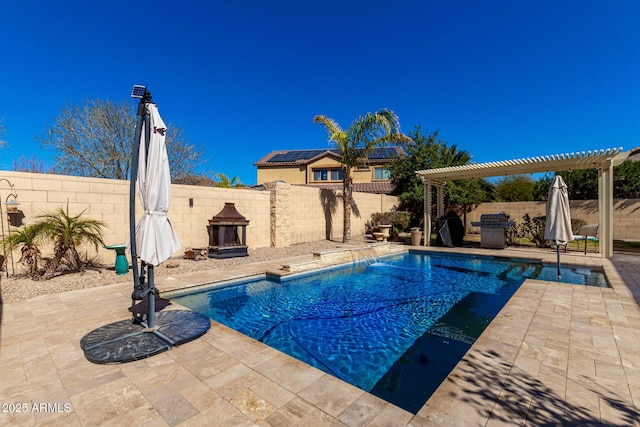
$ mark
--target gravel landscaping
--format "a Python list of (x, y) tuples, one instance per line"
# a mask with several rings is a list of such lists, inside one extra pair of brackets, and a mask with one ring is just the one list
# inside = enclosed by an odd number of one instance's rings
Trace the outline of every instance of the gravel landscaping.
[[(9, 278), (5, 272), (0, 272), (0, 302), (7, 303), (29, 299), (37, 296), (120, 283), (132, 282), (132, 274), (120, 276), (116, 275), (112, 264), (107, 264), (96, 267), (92, 267), (82, 272), (61, 274), (49, 280), (43, 281), (32, 280), (25, 274), (26, 268), (18, 263), (16, 258), (14, 263), (15, 269), (15, 275), (11, 275), (12, 271), (10, 263), (7, 267), (9, 271)], [(242, 264), (255, 263), (308, 254), (318, 251), (334, 249), (342, 243), (334, 241), (323, 240), (315, 242), (298, 244), (285, 248), (248, 248), (249, 256), (245, 257), (222, 259), (205, 258), (197, 261), (175, 257), (166, 261), (155, 269), (155, 276), (160, 277), (212, 269), (221, 269)], [(358, 237), (353, 243), (363, 243), (362, 237)]]

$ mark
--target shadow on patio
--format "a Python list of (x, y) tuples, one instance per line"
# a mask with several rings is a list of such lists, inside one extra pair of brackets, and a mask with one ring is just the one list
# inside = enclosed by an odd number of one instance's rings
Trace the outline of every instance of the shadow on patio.
[[(531, 376), (524, 371), (504, 360), (500, 354), (494, 351), (484, 351), (476, 355), (471, 354), (458, 366), (458, 370), (446, 380), (459, 385), (464, 394), (459, 396), (451, 395), (450, 398), (464, 402), (469, 406), (475, 407), (479, 415), (484, 418), (509, 424), (546, 425), (569, 425), (590, 426), (603, 425), (600, 419), (594, 417), (594, 413), (607, 413), (607, 425), (616, 426), (634, 425), (637, 421), (635, 410), (616, 394), (614, 387), (596, 384), (595, 379), (577, 373), (575, 378), (568, 378), (565, 386), (562, 373), (555, 375), (551, 367), (547, 376), (549, 380), (544, 382)], [(555, 382), (560, 390), (566, 390), (566, 398), (552, 388)], [(602, 408), (603, 403), (609, 408)]]

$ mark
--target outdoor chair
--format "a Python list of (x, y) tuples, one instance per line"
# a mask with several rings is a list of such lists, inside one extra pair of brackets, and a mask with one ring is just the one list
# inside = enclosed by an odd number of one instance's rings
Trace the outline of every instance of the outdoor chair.
[(580, 241), (585, 241), (585, 255), (587, 251), (588, 242), (594, 242), (594, 251), (599, 242), (597, 236), (598, 232), (599, 224), (587, 224), (581, 226), (577, 234), (574, 235), (574, 241), (577, 241), (578, 246), (578, 250), (580, 250)]

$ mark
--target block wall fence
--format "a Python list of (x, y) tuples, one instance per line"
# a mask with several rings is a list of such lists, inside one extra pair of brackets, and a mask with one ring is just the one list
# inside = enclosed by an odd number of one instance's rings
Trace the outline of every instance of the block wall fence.
[[(512, 220), (519, 224), (523, 222), (523, 216), (527, 213), (532, 217), (546, 215), (546, 202), (502, 202), (500, 203), (483, 203), (467, 215), (466, 222), (466, 232), (479, 232), (480, 228), (471, 226), (471, 222), (480, 221), (481, 215), (487, 213), (507, 213)], [(613, 239), (618, 240), (640, 240), (640, 199), (624, 199), (622, 200), (614, 200), (613, 225)], [(582, 219), (588, 224), (597, 224), (599, 220), (598, 200), (570, 200), (571, 218)]]
[[(222, 210), (225, 202), (234, 202), (237, 210), (250, 221), (247, 230), (247, 245), (251, 248), (270, 247), (286, 247), (299, 243), (328, 239), (342, 240), (342, 200), (338, 192), (291, 185), (281, 182), (264, 184), (265, 190), (207, 187), (172, 184), (172, 199), (168, 215), (176, 230), (183, 247), (173, 256), (181, 256), (185, 248), (202, 248), (208, 246), (208, 236), (206, 228), (209, 219)], [(76, 215), (82, 212), (89, 218), (105, 222), (103, 237), (106, 245), (124, 243), (129, 234), (129, 181), (19, 172), (0, 171), (0, 189), (5, 235), (9, 232), (6, 215), (6, 199), (12, 200), (11, 193), (17, 194), (18, 208), (24, 215), (23, 224), (28, 225), (37, 221), (36, 216), (68, 206), (70, 215)], [(364, 225), (372, 213), (391, 210), (398, 202), (396, 197), (364, 193), (354, 193), (355, 204), (352, 213), (352, 235), (364, 235)], [(116, 254), (100, 247), (97, 253), (104, 262), (111, 262)], [(136, 218), (140, 219), (142, 208), (136, 194)], [(50, 248), (43, 247), (43, 255), (50, 256)], [(95, 254), (94, 248), (85, 247), (90, 256)]]

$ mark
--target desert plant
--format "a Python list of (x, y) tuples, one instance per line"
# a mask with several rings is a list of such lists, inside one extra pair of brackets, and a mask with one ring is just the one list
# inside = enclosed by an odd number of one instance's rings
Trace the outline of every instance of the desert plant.
[(523, 222), (520, 226), (518, 234), (518, 237), (527, 238), (538, 247), (543, 248), (549, 246), (549, 242), (544, 239), (544, 234), (546, 222), (546, 216), (538, 216), (533, 218), (532, 219), (528, 213), (523, 216)]
[(34, 279), (39, 278), (38, 269), (38, 264), (41, 258), (41, 252), (37, 244), (38, 232), (38, 227), (35, 225), (31, 225), (15, 231), (3, 241), (3, 245), (4, 249), (10, 251), (17, 250), (20, 246), (21, 256), (19, 262), (29, 267), (29, 276)]
[(97, 220), (83, 218), (84, 211), (75, 216), (69, 215), (67, 203), (67, 210), (60, 208), (54, 212), (48, 212), (37, 217), (41, 221), (34, 225), (37, 229), (38, 236), (47, 241), (54, 241), (54, 255), (41, 278), (45, 280), (52, 278), (65, 257), (71, 268), (77, 271), (84, 267), (77, 248), (86, 243), (93, 244), (97, 251), (99, 245), (103, 245), (102, 230), (105, 224)]
[(587, 223), (588, 222), (584, 220), (579, 218), (571, 218), (571, 224), (572, 230), (574, 234), (579, 234), (579, 231), (581, 227)]
[[(516, 239), (518, 236), (518, 230), (517, 223), (516, 225), (510, 226), (505, 228), (505, 235), (506, 245), (508, 246), (512, 246), (516, 243)], [(510, 222), (511, 220), (510, 216), (507, 213), (505, 220), (505, 221)]]

